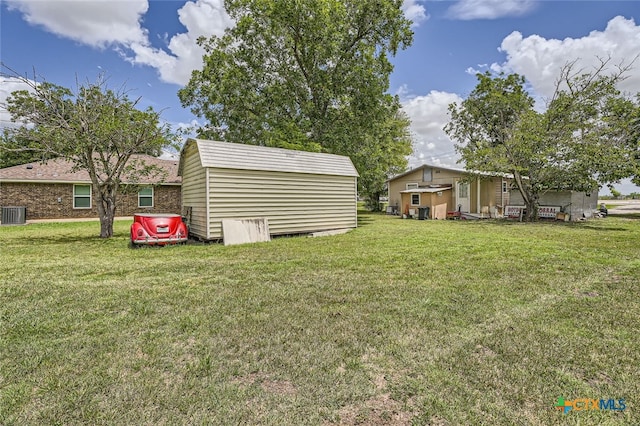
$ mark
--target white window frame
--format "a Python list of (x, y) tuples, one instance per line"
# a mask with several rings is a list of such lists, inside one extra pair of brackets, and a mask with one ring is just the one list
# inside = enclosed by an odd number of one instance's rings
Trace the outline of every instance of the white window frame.
[[(419, 206), (420, 204), (421, 199), (420, 195), (422, 194), (418, 193), (412, 193), (410, 194), (411, 198), (411, 206)], [(416, 205), (414, 202), (414, 196), (417, 196), (418, 202)]]
[(406, 183), (405, 189), (408, 190), (414, 189), (418, 189), (419, 185), (418, 183)]
[[(155, 191), (153, 187), (152, 186), (150, 187), (144, 187), (139, 189), (138, 194), (138, 208), (154, 208), (155, 204)], [(140, 203), (141, 198), (151, 198), (151, 205), (141, 205), (141, 201)], [(141, 195), (141, 191), (143, 190), (147, 190), (150, 189), (151, 191), (151, 195)]]
[[(90, 184), (74, 184), (73, 187), (73, 209), (91, 209), (92, 207), (92, 185)], [(89, 202), (89, 206), (85, 207), (78, 207), (76, 204), (76, 200), (79, 199), (83, 199), (88, 197), (85, 195), (77, 195), (76, 192), (76, 188), (81, 186), (84, 187), (89, 187), (89, 196), (88, 194)]]
[(507, 181), (503, 181), (502, 184), (502, 191), (503, 193), (507, 193), (508, 191), (508, 183)]

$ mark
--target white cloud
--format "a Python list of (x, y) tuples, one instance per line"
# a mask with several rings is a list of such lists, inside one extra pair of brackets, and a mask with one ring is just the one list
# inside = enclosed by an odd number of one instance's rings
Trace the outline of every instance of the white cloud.
[[(187, 1), (178, 12), (180, 22), (187, 28), (187, 32), (174, 35), (168, 42), (167, 51), (153, 47), (149, 41), (148, 31), (142, 25), (142, 20), (149, 7), (148, 0), (100, 0), (94, 1), (76, 0), (35, 1), (31, 0), (7, 0), (9, 8), (21, 11), (26, 21), (32, 24), (41, 26), (51, 33), (94, 47), (102, 48), (113, 47), (128, 61), (135, 64), (150, 66), (157, 69), (161, 79), (166, 82), (181, 84), (188, 82), (192, 70), (201, 68), (204, 50), (196, 44), (199, 36), (221, 35), (227, 27), (234, 24), (224, 9), (223, 0), (201, 0)], [(167, 38), (166, 34), (161, 34), (160, 38)]]
[(423, 5), (419, 4), (419, 0), (404, 0), (402, 6), (402, 10), (404, 13), (406, 18), (412, 21), (414, 26), (418, 26), (422, 22), (429, 18)]
[[(432, 91), (428, 94), (423, 96), (413, 96), (402, 100), (402, 108), (411, 120), (411, 130), (414, 141), (414, 153), (409, 159), (410, 167), (414, 167), (424, 163), (446, 166), (455, 166), (459, 157), (455, 151), (454, 144), (442, 129), (449, 122), (448, 107), (451, 103), (458, 103), (463, 100), (458, 94), (436, 91)], [(401, 93), (406, 94), (408, 90), (404, 86)]]
[(221, 36), (225, 29), (232, 26), (233, 22), (224, 9), (223, 0), (197, 0), (187, 2), (178, 12), (180, 22), (187, 28), (187, 32), (174, 35), (170, 40), (168, 46), (170, 54), (162, 50), (153, 48), (147, 45), (132, 45), (131, 48), (135, 54), (130, 60), (135, 63), (152, 66), (157, 69), (163, 81), (183, 85), (188, 82), (193, 70), (202, 68), (202, 57), (205, 49), (197, 45), (197, 38), (202, 37)]
[(17, 127), (20, 125), (11, 121), (11, 116), (7, 109), (7, 100), (13, 91), (24, 90), (32, 91), (32, 88), (27, 84), (18, 78), (10, 77), (0, 76), (0, 128), (9, 127)]
[(7, 0), (8, 7), (19, 10), (23, 13), (25, 20), (31, 24), (42, 26), (49, 32), (95, 47), (104, 47), (115, 44), (145, 43), (147, 39), (146, 31), (139, 24), (140, 19), (148, 11), (148, 0), (122, 0), (100, 1), (70, 0), (40, 1), (24, 0)]
[(454, 19), (464, 20), (485, 19), (496, 19), (509, 16), (521, 16), (527, 13), (533, 9), (538, 1), (534, 0), (461, 0), (452, 5), (448, 10), (448, 16)]
[[(503, 40), (499, 50), (507, 54), (507, 60), (501, 64), (493, 64), (491, 69), (517, 73), (525, 76), (538, 96), (549, 98), (553, 93), (556, 80), (562, 67), (569, 61), (578, 60), (577, 67), (587, 72), (599, 64), (599, 58), (605, 59), (610, 57), (612, 68), (623, 62), (627, 64), (640, 54), (640, 28), (633, 20), (618, 16), (609, 21), (604, 31), (593, 31), (583, 38), (546, 39), (538, 35), (532, 35), (525, 38), (520, 32), (514, 31)], [(627, 74), (628, 78), (620, 84), (619, 89), (635, 93), (640, 86), (640, 58), (638, 58), (633, 69)]]

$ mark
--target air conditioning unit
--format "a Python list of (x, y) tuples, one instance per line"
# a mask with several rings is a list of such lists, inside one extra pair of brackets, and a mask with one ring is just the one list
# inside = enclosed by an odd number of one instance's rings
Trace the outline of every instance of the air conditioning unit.
[(2, 207), (0, 221), (1, 225), (7, 225), (26, 224), (26, 207), (19, 207), (11, 206), (9, 207)]

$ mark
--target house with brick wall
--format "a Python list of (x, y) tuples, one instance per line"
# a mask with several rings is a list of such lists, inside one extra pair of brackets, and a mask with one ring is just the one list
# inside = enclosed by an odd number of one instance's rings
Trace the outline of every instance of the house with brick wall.
[[(26, 207), (26, 220), (46, 219), (99, 218), (96, 203), (96, 192), (86, 171), (73, 171), (72, 163), (58, 158), (42, 163), (36, 162), (0, 169), (0, 207)], [(161, 168), (166, 172), (162, 182), (146, 179), (129, 186), (124, 181), (123, 190), (117, 197), (116, 216), (130, 216), (136, 213), (181, 213), (181, 179), (178, 175), (178, 160), (165, 160), (146, 155), (132, 155), (132, 160)]]

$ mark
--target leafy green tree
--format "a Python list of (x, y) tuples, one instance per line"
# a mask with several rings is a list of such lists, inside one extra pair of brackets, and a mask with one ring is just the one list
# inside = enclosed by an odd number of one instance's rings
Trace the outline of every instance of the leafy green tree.
[(622, 193), (614, 188), (612, 186), (610, 189), (611, 194), (614, 200), (615, 199), (620, 199), (622, 195)]
[(397, 168), (406, 168), (405, 156), (411, 152), (411, 142), (407, 135), (408, 120), (400, 118), (400, 105), (397, 99), (387, 94), (392, 67), (388, 57), (411, 44), (413, 35), (409, 22), (401, 11), (402, 0), (227, 0), (224, 7), (237, 24), (222, 36), (198, 41), (205, 48), (204, 69), (194, 72), (188, 85), (178, 92), (183, 105), (209, 122), (200, 132), (200, 136), (243, 143), (349, 155), (361, 175), (360, 192), (372, 196), (379, 191), (379, 182), (384, 180)]
[(617, 99), (610, 104), (610, 114), (608, 118), (612, 129), (623, 135), (627, 145), (628, 161), (616, 170), (614, 170), (615, 175), (610, 180), (617, 181), (616, 177), (631, 177), (633, 182), (640, 186), (640, 93), (638, 93), (634, 100), (628, 99)]
[[(461, 154), (467, 168), (472, 170), (511, 173), (527, 205), (529, 214), (536, 214), (531, 207), (535, 207), (539, 194), (531, 179), (526, 179), (537, 160), (533, 156), (544, 156), (544, 150), (539, 139), (530, 132), (539, 128), (539, 117), (533, 109), (535, 100), (524, 89), (524, 77), (514, 74), (506, 76), (502, 73), (495, 77), (487, 72), (477, 74), (478, 84), (468, 97), (461, 105), (451, 104), (449, 108), (451, 118), (444, 131), (454, 140), (458, 141), (456, 148)], [(523, 120), (524, 115), (528, 116), (528, 120)]]
[(634, 103), (625, 98), (615, 87), (628, 68), (620, 67), (614, 73), (606, 73), (608, 61), (602, 61), (600, 67), (589, 73), (574, 70), (575, 63), (569, 63), (562, 70), (557, 82), (555, 92), (544, 112), (536, 112), (532, 98), (524, 89), (524, 78), (516, 74), (493, 76), (489, 73), (477, 75), (479, 83), (469, 97), (459, 105), (453, 104), (449, 107), (451, 119), (444, 130), (457, 142), (456, 146), (468, 168), (481, 171), (492, 171), (512, 174), (517, 188), (522, 196), (527, 209), (527, 221), (536, 220), (540, 197), (547, 191), (564, 189), (590, 191), (601, 185), (637, 174), (638, 162), (634, 158), (637, 153), (637, 138), (634, 142), (633, 123)]
[(49, 158), (45, 155), (41, 153), (37, 153), (30, 150), (31, 145), (28, 141), (20, 140), (14, 136), (9, 129), (3, 129), (0, 135), (0, 168), (4, 168), (33, 162), (43, 161)]
[(396, 116), (391, 116), (384, 122), (373, 123), (373, 127), (370, 132), (365, 133), (362, 138), (362, 142), (356, 147), (357, 151), (350, 154), (354, 164), (360, 165), (359, 182), (361, 188), (360, 195), (365, 198), (367, 208), (372, 211), (379, 211), (381, 207), (379, 200), (386, 189), (386, 182), (390, 177), (402, 173), (406, 168), (407, 162), (406, 157), (411, 154), (411, 138), (408, 130), (409, 118), (401, 111), (397, 111)]
[(575, 62), (568, 64), (562, 69), (554, 95), (549, 104), (546, 112), (547, 126), (544, 130), (558, 141), (560, 148), (549, 159), (554, 160), (560, 173), (553, 182), (556, 187), (587, 191), (599, 186), (620, 182), (620, 179), (636, 176), (639, 169), (638, 152), (638, 137), (640, 133), (638, 126), (638, 104), (617, 89), (617, 84), (624, 79), (629, 66), (618, 66), (612, 73), (608, 70), (609, 60), (603, 60), (598, 68), (586, 73), (581, 70), (575, 70)]
[(143, 176), (152, 175), (159, 179), (163, 179), (162, 170), (131, 159), (133, 153), (156, 153), (173, 140), (167, 124), (160, 124), (159, 114), (150, 108), (145, 111), (136, 110), (137, 101), (131, 101), (125, 92), (115, 92), (107, 88), (105, 79), (101, 77), (94, 83), (79, 84), (75, 93), (69, 89), (47, 82), (38, 82), (16, 75), (30, 89), (13, 92), (7, 100), (7, 108), (15, 122), (21, 125), (10, 130), (12, 139), (26, 142), (17, 150), (31, 152), (41, 156), (62, 158), (72, 162), (74, 170), (86, 170), (90, 176), (96, 197), (101, 227), (100, 237), (105, 238), (113, 236), (113, 222), (115, 215), (117, 195), (123, 181), (136, 182)]

